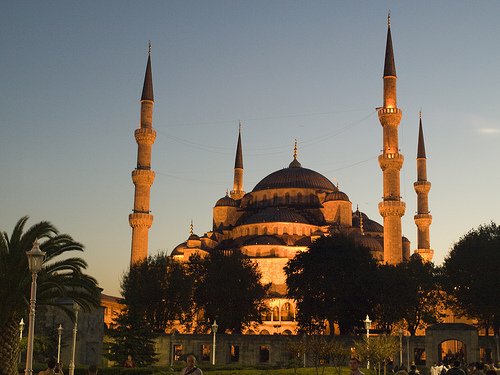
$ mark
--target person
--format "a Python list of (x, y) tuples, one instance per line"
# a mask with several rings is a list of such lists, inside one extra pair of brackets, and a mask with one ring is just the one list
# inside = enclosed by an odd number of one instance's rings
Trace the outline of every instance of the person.
[(134, 368), (136, 367), (135, 363), (132, 358), (132, 355), (129, 354), (127, 357), (127, 358), (124, 363), (123, 367), (128, 368)]
[(364, 375), (364, 373), (359, 370), (360, 362), (359, 358), (355, 357), (351, 357), (349, 361), (349, 367), (351, 371), (351, 375)]
[(455, 360), (452, 365), (452, 367), (445, 373), (448, 375), (465, 375), (465, 371), (460, 368), (461, 364), (462, 363), (458, 360)]
[(407, 373), (410, 375), (419, 375), (420, 373), (415, 364), (411, 364), (410, 367), (410, 371)]
[(203, 374), (202, 370), (197, 367), (196, 366), (196, 357), (192, 354), (191, 354), (187, 356), (186, 360), (187, 366), (183, 368), (180, 374), (181, 375), (203, 375)]
[[(54, 375), (56, 372), (56, 367), (57, 363), (55, 359), (54, 358), (50, 358), (47, 362), (47, 368), (46, 370), (40, 371), (38, 375)], [(60, 370), (58, 367), (58, 371)]]
[(98, 369), (96, 365), (91, 365), (90, 367), (89, 365), (88, 371), (88, 375), (97, 375)]

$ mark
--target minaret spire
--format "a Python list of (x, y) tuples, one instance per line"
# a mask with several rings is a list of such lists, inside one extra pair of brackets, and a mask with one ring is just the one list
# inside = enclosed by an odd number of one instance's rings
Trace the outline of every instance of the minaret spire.
[(240, 120), (239, 124), (239, 128), (237, 145), (236, 152), (234, 168), (234, 176), (233, 189), (230, 193), (231, 198), (236, 199), (236, 200), (240, 199), (244, 196), (245, 192), (243, 190), (243, 172), (244, 174), (243, 161), (242, 147), (241, 138), (241, 128), (242, 124)]
[(154, 101), (151, 65), (151, 44), (149, 44), (148, 51), (148, 57), (141, 99), (140, 127), (135, 130), (135, 138), (138, 145), (137, 160), (137, 164), (136, 168), (132, 173), (132, 179), (135, 186), (133, 213), (129, 215), (129, 223), (132, 228), (131, 265), (140, 262), (147, 258), (148, 254), (148, 233), (153, 221), (153, 215), (150, 214), (150, 189), (154, 181), (155, 174), (151, 169), (151, 150), (156, 137), (156, 132), (152, 126)]
[(417, 180), (414, 184), (414, 188), (417, 194), (417, 213), (414, 217), (415, 223), (417, 227), (417, 248), (414, 252), (419, 254), (424, 261), (432, 261), (434, 251), (430, 248), (430, 226), (432, 222), (432, 217), (429, 212), (428, 195), (432, 184), (427, 180), (426, 159), (421, 111), (419, 112), (419, 131), (417, 151)]
[(383, 200), (379, 204), (379, 211), (384, 220), (384, 262), (391, 264), (396, 264), (401, 262), (403, 258), (402, 249), (402, 233), (401, 218), (405, 212), (405, 203), (401, 200), (400, 189), (400, 173), (404, 160), (403, 155), (399, 152), (398, 139), (398, 129), (402, 116), (402, 112), (397, 106), (396, 80), (397, 80), (393, 48), (390, 24), (390, 14), (389, 12), (388, 21), (383, 80), (383, 107), (378, 110), (378, 116), (383, 129), (383, 150), (378, 159), (383, 173)]

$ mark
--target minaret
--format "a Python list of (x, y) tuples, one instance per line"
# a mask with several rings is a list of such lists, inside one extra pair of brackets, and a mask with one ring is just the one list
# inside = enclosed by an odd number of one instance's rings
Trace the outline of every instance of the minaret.
[(230, 195), (231, 198), (237, 200), (241, 199), (245, 194), (243, 190), (243, 172), (244, 174), (243, 161), (242, 149), (241, 140), (241, 121), (239, 124), (239, 131), (237, 145), (235, 160), (234, 171), (234, 175), (233, 190), (231, 190)]
[(379, 211), (384, 220), (384, 262), (391, 264), (396, 264), (402, 262), (402, 231), (401, 218), (405, 212), (405, 203), (401, 200), (400, 191), (400, 173), (404, 160), (403, 155), (399, 152), (398, 141), (398, 129), (402, 116), (402, 112), (397, 106), (396, 84), (397, 78), (393, 50), (390, 26), (390, 12), (388, 18), (388, 26), (383, 79), (383, 107), (378, 110), (378, 114), (379, 120), (383, 128), (383, 148), (382, 153), (378, 158), (380, 166), (383, 172), (383, 200), (379, 204)]
[(426, 156), (422, 124), (421, 111), (419, 117), (419, 134), (417, 152), (417, 180), (414, 184), (414, 188), (417, 194), (417, 213), (414, 217), (415, 222), (418, 231), (417, 236), (417, 249), (414, 251), (421, 256), (423, 260), (428, 262), (432, 261), (434, 251), (430, 248), (430, 230), (429, 228), (432, 222), (432, 217), (429, 213), (428, 194), (431, 188), (431, 183), (427, 181), (426, 162)]
[(149, 46), (148, 57), (141, 100), (140, 128), (135, 130), (135, 138), (138, 145), (137, 162), (137, 167), (132, 173), (132, 179), (135, 186), (134, 203), (133, 213), (129, 215), (129, 222), (132, 229), (131, 265), (146, 259), (148, 255), (148, 233), (153, 221), (153, 215), (150, 214), (150, 190), (156, 174), (151, 170), (151, 149), (156, 137), (156, 131), (152, 128), (153, 108), (154, 104), (153, 87), (151, 67), (151, 43)]

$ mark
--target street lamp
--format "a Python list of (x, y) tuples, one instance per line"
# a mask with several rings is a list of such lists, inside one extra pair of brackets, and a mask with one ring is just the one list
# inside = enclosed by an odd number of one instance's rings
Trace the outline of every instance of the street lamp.
[(216, 355), (216, 335), (218, 328), (218, 326), (215, 319), (214, 322), (212, 326), (211, 325), (213, 336), (212, 355), (212, 365), (215, 365)]
[(28, 341), (26, 361), (25, 375), (30, 375), (33, 371), (32, 367), (34, 335), (35, 315), (36, 299), (37, 277), (38, 272), (41, 270), (45, 254), (45, 253), (40, 250), (39, 243), (36, 239), (31, 250), (26, 252), (28, 260), (28, 265), (29, 269), (32, 274), (32, 278), (30, 300), (29, 322), (28, 331)]
[[(366, 332), (367, 344), (367, 348), (369, 348), (369, 333), (371, 326), (372, 321), (369, 318), (368, 314), (367, 313), (366, 318), (364, 321)], [(367, 357), (367, 369), (371, 368), (370, 367), (369, 357), (368, 359)]]
[(75, 366), (75, 362), (76, 342), (77, 334), (78, 316), (79, 306), (76, 302), (73, 304), (73, 308), (75, 315), (75, 320), (73, 329), (72, 346), (72, 354), (71, 359), (69, 365), (69, 375), (74, 375)]
[[(19, 324), (20, 336), (20, 343), (22, 340), (24, 327), (25, 325), (23, 318), (21, 318), (21, 320)], [(22, 354), (20, 349), (19, 354), (19, 363), (21, 363), (21, 358)]]
[(57, 359), (57, 363), (60, 363), (60, 355), (61, 343), (61, 339), (63, 328), (61, 323), (57, 329), (58, 333), (58, 348)]
[(403, 331), (400, 327), (398, 331), (399, 337), (399, 366), (401, 367), (403, 363), (403, 350), (402, 343)]

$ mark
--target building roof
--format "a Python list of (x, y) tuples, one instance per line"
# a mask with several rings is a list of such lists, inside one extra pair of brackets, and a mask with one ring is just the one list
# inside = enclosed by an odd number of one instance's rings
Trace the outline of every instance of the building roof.
[(227, 195), (218, 200), (215, 205), (216, 207), (221, 206), (225, 206), (236, 207), (238, 206), (238, 202)]
[(309, 224), (309, 221), (300, 214), (287, 208), (281, 207), (268, 207), (250, 216), (243, 217), (238, 221), (237, 225), (278, 222), (301, 223)]
[(330, 201), (349, 201), (349, 198), (346, 193), (340, 191), (337, 191), (330, 193), (326, 196), (325, 201), (325, 202)]
[(295, 157), (289, 167), (274, 172), (265, 177), (254, 187), (253, 192), (270, 189), (289, 188), (309, 188), (330, 191), (336, 191), (337, 189), (331, 181), (327, 178), (319, 173), (310, 169), (302, 168), (298, 162), (294, 163), (296, 161)]
[(152, 72), (151, 65), (151, 56), (149, 52), (148, 57), (147, 64), (144, 81), (142, 94), (141, 96), (141, 100), (147, 100), (154, 101), (153, 88)]

